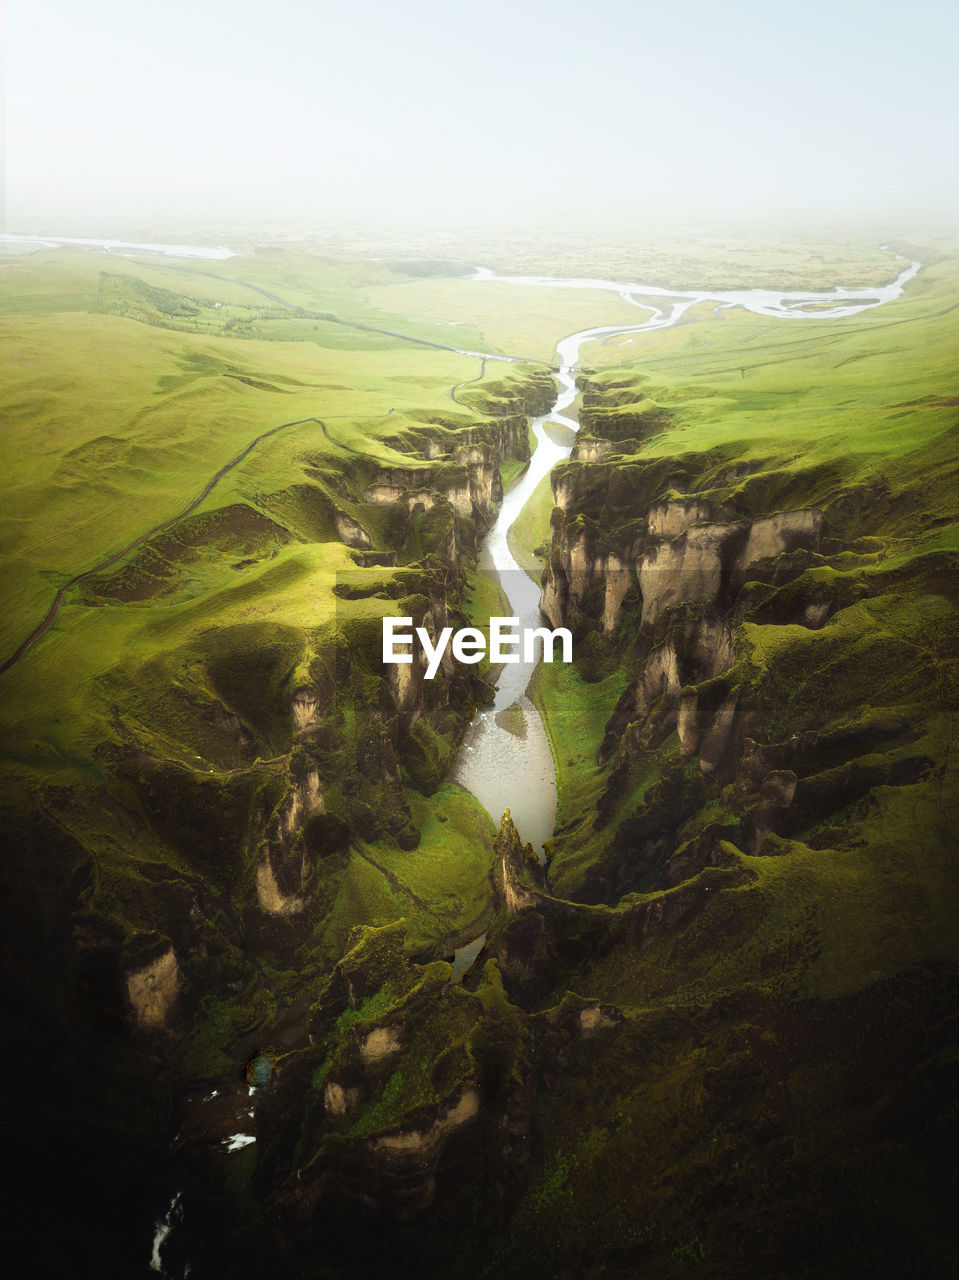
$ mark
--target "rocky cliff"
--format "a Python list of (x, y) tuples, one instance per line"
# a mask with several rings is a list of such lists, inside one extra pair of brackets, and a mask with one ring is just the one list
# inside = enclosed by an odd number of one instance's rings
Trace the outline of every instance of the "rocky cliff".
[(384, 413), (374, 425), (307, 419), (283, 459), (283, 484), (254, 467), (223, 507), (189, 516), (84, 581), (30, 673), (32, 737), (15, 736), (4, 813), (5, 1026), (22, 1070), (8, 1120), (13, 1238), (37, 1274), (350, 1279), (359, 1275), (647, 1280), (947, 1277), (956, 1259), (959, 889), (955, 860), (959, 644), (953, 304), (917, 294), (893, 322), (792, 326), (777, 348), (771, 325), (741, 315), (647, 336), (617, 368), (584, 376), (583, 432), (558, 472), (543, 603), (552, 622), (573, 628), (576, 666), (543, 665), (532, 686), (553, 745), (559, 795), (558, 826), (542, 867), (507, 815), (498, 830), (445, 772), (463, 728), (488, 690), (473, 668), (444, 667), (428, 682), (419, 661), (383, 672), (379, 646), (382, 615), (408, 615), (432, 634), (494, 604), (473, 574), (477, 543), (497, 507), (503, 459), (526, 459), (526, 414), (544, 407), (549, 374), (512, 369), (499, 380), (442, 389), (429, 413)]
[[(854, 757), (870, 738), (864, 725), (875, 714), (864, 670), (842, 654), (862, 600), (887, 599), (889, 590), (923, 592), (948, 571), (939, 556), (887, 568), (881, 508), (870, 509), (854, 492), (837, 493), (837, 472), (795, 464), (784, 473), (773, 458), (743, 466), (732, 449), (646, 460), (637, 454), (627, 391), (614, 383), (608, 395), (587, 392), (586, 430), (569, 462), (555, 469), (551, 550), (543, 581), (542, 607), (553, 624), (573, 627), (581, 674), (599, 680), (621, 662), (630, 675), (607, 722), (598, 760), (613, 765), (595, 819), (597, 832), (621, 816), (577, 889), (589, 900), (615, 901), (627, 890), (676, 885), (722, 857), (722, 842), (732, 839), (754, 855), (778, 834), (817, 840), (813, 831), (876, 785), (929, 777), (934, 769), (920, 732), (891, 734), (877, 722), (874, 754), (858, 765)], [(906, 665), (897, 669), (885, 653), (870, 674), (873, 695), (893, 696), (896, 679), (930, 681), (931, 669), (915, 671), (916, 632), (909, 626), (897, 637)], [(864, 726), (841, 761), (844, 782), (840, 793), (826, 779), (838, 763), (831, 745), (850, 718)], [(879, 635), (866, 633), (856, 642), (865, 664), (883, 648)], [(818, 658), (827, 655), (845, 683), (827, 692)], [(646, 798), (628, 815), (622, 802), (641, 776)], [(696, 812), (717, 811), (689, 840), (682, 835)], [(781, 705), (792, 671), (806, 701)], [(828, 704), (826, 724), (816, 721)]]
[[(181, 520), (83, 584), (82, 604), (96, 620), (109, 608), (157, 609), (153, 640), (120, 653), (94, 688), (99, 718), (89, 730), (86, 762), (69, 767), (62, 783), (26, 772), (6, 788), (8, 940), (25, 958), (9, 970), (12, 1039), (40, 1046), (52, 1073), (37, 1072), (26, 1111), (76, 1132), (76, 1153), (98, 1149), (92, 1186), (113, 1186), (125, 1167), (132, 1212), (142, 1214), (152, 1166), (217, 1182), (232, 1134), (249, 1125), (243, 1067), (265, 1045), (309, 1043), (306, 1004), (328, 980), (354, 925), (399, 902), (413, 906), (432, 941), (458, 936), (486, 904), (468, 907), (451, 893), (428, 903), (409, 885), (401, 861), (418, 846), (425, 798), (440, 787), (463, 730), (489, 690), (474, 668), (444, 662), (434, 680), (425, 681), (423, 662), (383, 669), (381, 614), (408, 615), (431, 632), (466, 624), (466, 592), (478, 542), (502, 500), (501, 466), (529, 458), (527, 401), (537, 410), (552, 388), (550, 375), (527, 368), (470, 389), (442, 415), (411, 415), (361, 448), (341, 444), (323, 423), (305, 432), (289, 484)], [(365, 1144), (396, 1167), (383, 1186), (424, 1205), (438, 1154), (472, 1127), (478, 1086), (465, 1078), (449, 1088), (418, 1128)], [(390, 1059), (394, 1042), (386, 1031), (358, 1046), (357, 1062), (373, 1067)], [(135, 1249), (117, 1252), (127, 1275), (149, 1259), (149, 1220), (144, 1218)], [(328, 1114), (349, 1110), (349, 1084), (337, 1091), (338, 1068), (327, 1092)], [(46, 1165), (53, 1154), (30, 1140), (16, 1159)], [(432, 978), (409, 1009), (433, 1000)], [(476, 844), (483, 858), (493, 838), (483, 830)], [(66, 1153), (64, 1187), (76, 1162)], [(77, 1193), (77, 1215), (93, 1211)]]

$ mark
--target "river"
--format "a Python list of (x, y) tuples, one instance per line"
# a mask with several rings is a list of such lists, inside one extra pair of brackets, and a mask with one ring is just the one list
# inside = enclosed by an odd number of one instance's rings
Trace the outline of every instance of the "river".
[(125, 255), (133, 253), (150, 253), (172, 258), (203, 260), (224, 260), (237, 255), (233, 251), (222, 246), (210, 247), (127, 242), (112, 239), (78, 238), (51, 236), (39, 236), (5, 233), (0, 235), (0, 243), (28, 246), (35, 245), (37, 249), (65, 246), (76, 246), (101, 249), (105, 252)]
[[(557, 288), (589, 288), (613, 291), (649, 315), (636, 325), (589, 328), (566, 337), (556, 345), (558, 392), (551, 410), (531, 423), (538, 444), (528, 469), (505, 496), (499, 515), (482, 543), (481, 569), (497, 574), (512, 612), (522, 628), (541, 625), (539, 585), (521, 569), (509, 549), (507, 533), (545, 475), (571, 452), (571, 446), (552, 439), (546, 427), (553, 422), (574, 435), (579, 424), (563, 412), (574, 402), (581, 347), (597, 338), (670, 327), (695, 303), (712, 302), (717, 310), (738, 305), (757, 314), (789, 319), (819, 319), (852, 315), (896, 298), (921, 265), (912, 261), (891, 284), (879, 289), (838, 289), (816, 293), (784, 293), (769, 290), (676, 292), (647, 285), (599, 280), (498, 276), (479, 268), (472, 278), (480, 284), (504, 283)], [(556, 776), (551, 750), (541, 716), (525, 691), (537, 663), (521, 662), (504, 666), (493, 705), (477, 715), (464, 739), (449, 776), (477, 796), (497, 824), (508, 807), (521, 835), (543, 859), (543, 844), (554, 832), (557, 803)], [(253, 1127), (247, 1091), (236, 1082), (215, 1091), (200, 1101), (223, 1108), (221, 1149), (229, 1154), (255, 1142), (255, 1134), (227, 1132), (229, 1128)], [(164, 1202), (154, 1227), (149, 1268), (165, 1277), (163, 1253), (168, 1240), (184, 1216), (180, 1192)], [(174, 257), (228, 257), (231, 251), (191, 249), (187, 246), (135, 246), (99, 241), (86, 241), (109, 250), (147, 249)], [(480, 935), (457, 950), (453, 972), (459, 978), (481, 953), (486, 935)], [(516, 703), (522, 712), (521, 729), (501, 714)], [(805, 311), (801, 308), (824, 303), (833, 305), (829, 311)], [(444, 347), (482, 358), (483, 353)], [(495, 356), (498, 360), (517, 361), (516, 357)], [(52, 239), (44, 243), (79, 243)]]
[[(571, 445), (557, 443), (546, 431), (546, 423), (556, 423), (572, 436), (579, 424), (564, 414), (577, 395), (575, 383), (581, 347), (594, 339), (673, 326), (697, 303), (711, 303), (717, 317), (724, 309), (741, 307), (758, 315), (790, 320), (839, 318), (854, 315), (898, 298), (922, 264), (911, 260), (890, 284), (876, 288), (838, 286), (826, 291), (736, 290), (674, 290), (646, 284), (584, 277), (500, 276), (479, 266), (470, 278), (477, 284), (608, 291), (650, 314), (642, 323), (591, 328), (570, 335), (557, 344), (558, 392), (550, 411), (532, 421), (537, 445), (531, 464), (518, 483), (506, 494), (497, 520), (483, 541), (481, 569), (497, 574), (511, 610), (522, 629), (541, 625), (538, 586), (513, 559), (506, 535), (542, 478), (571, 453)], [(525, 691), (537, 663), (520, 662), (503, 667), (493, 706), (478, 715), (465, 737), (449, 776), (476, 795), (497, 824), (508, 807), (522, 837), (531, 843), (540, 857), (555, 825), (557, 798), (554, 763), (542, 719)], [(82, 246), (125, 255), (140, 252), (176, 260), (224, 260), (236, 255), (229, 248), (128, 242), (119, 240), (0, 234), (0, 242), (41, 247)], [(46, 617), (0, 671), (12, 666), (54, 620), (66, 588), (128, 552), (153, 531), (61, 588)], [(519, 363), (522, 357), (477, 352), (383, 329), (372, 330), (479, 359)], [(232, 280), (292, 310), (302, 308), (247, 281)], [(229, 470), (262, 439), (283, 428), (274, 428), (262, 435), (223, 470)], [(515, 703), (522, 715), (503, 716)]]
[[(739, 306), (757, 315), (792, 320), (848, 317), (897, 298), (922, 265), (912, 260), (891, 284), (877, 288), (839, 288), (816, 292), (752, 290), (675, 291), (643, 284), (587, 278), (500, 276), (479, 267), (471, 278), (482, 285), (499, 283), (535, 287), (612, 291), (629, 303), (650, 313), (649, 318), (637, 325), (596, 327), (572, 334), (557, 344), (558, 395), (549, 412), (532, 421), (537, 445), (529, 468), (504, 498), (499, 515), (483, 542), (480, 569), (498, 575), (512, 615), (518, 617), (520, 629), (544, 625), (539, 608), (540, 587), (518, 565), (508, 546), (508, 532), (543, 477), (570, 454), (572, 445), (561, 445), (547, 434), (546, 424), (555, 423), (575, 434), (579, 424), (563, 412), (575, 401), (580, 349), (590, 341), (618, 334), (636, 333), (673, 326), (697, 303), (712, 303), (715, 312)], [(479, 799), (497, 825), (507, 807), (523, 840), (530, 843), (542, 862), (544, 842), (552, 836), (556, 821), (557, 795), (554, 761), (542, 718), (526, 691), (537, 662), (505, 665), (492, 706), (479, 713), (465, 736), (449, 776)], [(523, 715), (502, 715), (516, 703)]]

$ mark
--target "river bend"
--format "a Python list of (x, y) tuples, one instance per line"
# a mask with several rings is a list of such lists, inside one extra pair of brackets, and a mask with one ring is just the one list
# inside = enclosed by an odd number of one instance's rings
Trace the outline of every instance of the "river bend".
[[(480, 285), (495, 283), (566, 289), (594, 289), (610, 291), (650, 315), (638, 324), (595, 327), (572, 334), (557, 344), (558, 394), (550, 412), (534, 419), (532, 426), (538, 444), (529, 467), (517, 484), (506, 494), (498, 517), (481, 546), (481, 570), (496, 573), (520, 629), (545, 625), (539, 609), (540, 587), (518, 565), (508, 546), (508, 532), (543, 477), (570, 454), (572, 446), (559, 444), (546, 432), (547, 423), (555, 423), (575, 434), (579, 424), (563, 412), (575, 401), (580, 349), (597, 338), (671, 327), (695, 304), (712, 303), (716, 312), (737, 306), (759, 315), (789, 320), (839, 318), (854, 315), (898, 298), (922, 265), (912, 260), (890, 284), (877, 288), (836, 288), (826, 291), (728, 290), (676, 291), (644, 284), (585, 278), (555, 278), (536, 276), (499, 276), (479, 267), (471, 278)], [(478, 714), (465, 736), (449, 776), (479, 799), (497, 825), (507, 807), (523, 840), (530, 842), (541, 860), (544, 842), (552, 836), (556, 820), (557, 794), (554, 762), (542, 718), (525, 691), (537, 663), (520, 662), (504, 666), (493, 705)], [(500, 713), (517, 703), (523, 716), (505, 717)]]

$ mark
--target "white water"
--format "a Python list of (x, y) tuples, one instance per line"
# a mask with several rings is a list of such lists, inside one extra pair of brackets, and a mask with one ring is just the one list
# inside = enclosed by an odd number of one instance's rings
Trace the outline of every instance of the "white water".
[(165, 1216), (157, 1222), (154, 1236), (150, 1266), (150, 1270), (166, 1276), (161, 1257), (161, 1250), (164, 1243), (172, 1231), (175, 1220), (180, 1217), (182, 1212), (178, 1207), (181, 1193), (177, 1193), (174, 1197)]
[[(541, 625), (538, 586), (523, 572), (508, 548), (507, 533), (542, 478), (572, 450), (557, 444), (545, 433), (546, 422), (556, 422), (576, 433), (578, 424), (563, 414), (576, 397), (575, 381), (581, 347), (597, 338), (671, 327), (696, 303), (713, 302), (719, 309), (738, 306), (759, 315), (785, 319), (830, 319), (853, 315), (900, 297), (906, 283), (918, 273), (921, 263), (911, 261), (891, 284), (874, 289), (838, 287), (822, 292), (743, 290), (675, 291), (648, 285), (586, 278), (505, 277), (479, 267), (471, 279), (481, 284), (502, 283), (552, 288), (599, 289), (616, 293), (627, 302), (652, 313), (642, 324), (604, 326), (576, 332), (557, 344), (559, 392), (551, 412), (534, 420), (533, 428), (538, 444), (530, 466), (518, 485), (507, 494), (498, 517), (485, 540), (481, 565), (498, 573), (512, 613), (519, 617), (520, 628)], [(555, 824), (557, 797), (554, 764), (542, 719), (525, 691), (536, 663), (521, 663), (504, 666), (493, 707), (480, 713), (468, 730), (449, 776), (477, 796), (497, 825), (507, 807), (521, 836), (542, 857), (543, 842), (551, 837)], [(518, 701), (525, 719), (525, 736), (520, 738), (495, 722), (496, 713)], [(835, 303), (829, 310), (808, 312), (801, 307), (825, 303)]]
[(256, 1140), (255, 1136), (251, 1135), (237, 1133), (224, 1140), (224, 1144), (229, 1152), (240, 1149), (248, 1145), (253, 1144)]

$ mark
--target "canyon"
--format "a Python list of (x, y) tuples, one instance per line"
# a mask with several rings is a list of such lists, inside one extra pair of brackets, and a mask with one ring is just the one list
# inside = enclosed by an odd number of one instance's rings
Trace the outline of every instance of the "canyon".
[[(340, 327), (323, 295), (291, 317), (274, 308), (294, 263), (216, 260), (215, 280), (149, 264), (77, 262), (105, 307), (71, 322), (143, 344), (166, 381), (149, 386), (165, 449), (199, 489), (198, 442), (170, 434), (180, 412), (245, 425), (252, 440), (282, 404), (291, 428), (264, 441), (206, 502), (111, 562), (107, 544), (55, 572), (23, 541), (12, 653), (52, 581), (67, 584), (57, 622), (3, 675), (9, 695), (4, 802), (8, 1031), (32, 1063), (11, 1148), (21, 1183), (19, 1233), (65, 1274), (309, 1275), (583, 1276), (944, 1275), (953, 1244), (958, 883), (953, 862), (957, 625), (954, 256), (932, 252), (859, 290), (701, 290), (473, 273), (443, 284), (481, 308), (483, 290), (614, 293), (639, 319), (580, 329), (557, 343), (555, 366), (417, 337), (414, 354), (391, 312), (352, 311)], [(140, 387), (126, 436), (60, 444), (61, 506), (162, 489)], [(572, 662), (460, 663), (436, 637), (489, 631), (494, 618), (569, 632)], [(432, 662), (383, 663), (384, 627), (392, 619), (430, 639)], [(65, 1206), (63, 1236), (40, 1237), (28, 1192), (42, 1169)], [(534, 582), (510, 549), (537, 502), (527, 553), (542, 567)], [(74, 245), (21, 268), (52, 273)], [(244, 311), (252, 269), (268, 307)], [(437, 281), (417, 276), (401, 285), (428, 301)], [(294, 265), (306, 281), (328, 269), (305, 258)], [(375, 277), (394, 297), (396, 270)]]

